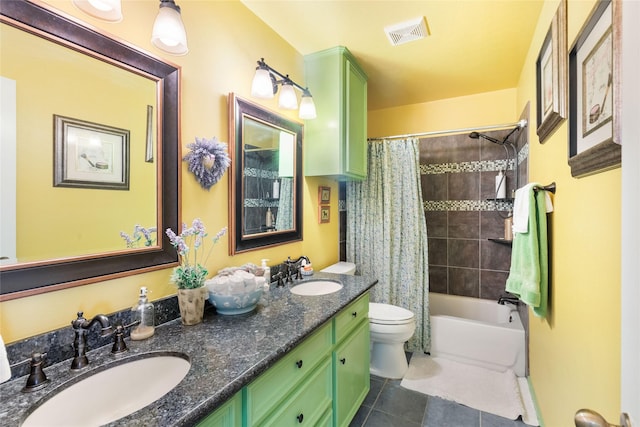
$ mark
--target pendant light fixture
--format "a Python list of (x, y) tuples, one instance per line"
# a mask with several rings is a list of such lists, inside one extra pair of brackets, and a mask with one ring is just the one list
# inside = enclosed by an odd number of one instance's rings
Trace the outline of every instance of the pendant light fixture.
[(303, 87), (290, 79), (288, 75), (284, 75), (269, 66), (264, 61), (262, 57), (257, 63), (258, 65), (252, 82), (251, 91), (251, 95), (257, 98), (270, 99), (274, 97), (278, 90), (278, 84), (281, 88), (278, 103), (280, 108), (293, 110), (298, 109), (298, 102), (295, 88), (302, 92), (298, 115), (302, 119), (312, 119), (316, 118), (316, 111), (314, 102), (311, 94), (308, 88)]
[(82, 11), (96, 18), (111, 22), (120, 22), (123, 18), (121, 7), (121, 0), (73, 0), (73, 4)]
[(160, 4), (158, 14), (153, 25), (152, 36), (151, 40), (154, 46), (168, 53), (175, 55), (184, 55), (188, 53), (187, 39), (184, 25), (181, 18), (180, 7), (175, 4), (174, 0), (160, 0)]

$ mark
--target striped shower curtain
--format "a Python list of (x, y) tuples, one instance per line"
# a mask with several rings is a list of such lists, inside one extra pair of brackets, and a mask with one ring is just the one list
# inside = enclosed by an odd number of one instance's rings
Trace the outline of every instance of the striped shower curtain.
[(368, 156), (368, 178), (362, 182), (348, 182), (347, 190), (347, 260), (356, 263), (359, 272), (366, 272), (379, 279), (379, 283), (371, 289), (371, 302), (393, 304), (410, 310), (416, 315), (416, 333), (406, 346), (407, 351), (429, 351), (430, 347), (428, 255), (427, 232), (423, 207), (419, 168), (419, 141), (415, 138), (402, 140), (374, 140), (369, 143)]

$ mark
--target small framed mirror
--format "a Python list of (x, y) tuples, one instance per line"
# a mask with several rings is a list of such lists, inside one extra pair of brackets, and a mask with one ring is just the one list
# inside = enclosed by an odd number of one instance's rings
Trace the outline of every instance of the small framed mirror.
[(302, 152), (303, 124), (284, 117), (241, 98), (232, 93), (229, 96), (229, 118), (230, 152), (232, 159), (230, 186), (231, 201), (230, 206), (230, 255), (238, 253), (295, 241), (302, 240)]

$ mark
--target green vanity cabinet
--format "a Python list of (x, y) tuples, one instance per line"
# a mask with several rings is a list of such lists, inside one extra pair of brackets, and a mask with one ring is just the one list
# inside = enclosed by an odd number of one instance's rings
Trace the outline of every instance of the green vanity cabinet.
[(360, 180), (366, 178), (367, 172), (367, 77), (353, 56), (346, 47), (339, 46), (304, 56), (306, 84), (313, 96), (317, 112), (317, 118), (305, 121), (304, 150), (305, 163), (304, 172), (306, 176), (333, 176), (339, 179), (353, 179)]
[(368, 316), (369, 296), (367, 292), (338, 313), (256, 379), (247, 385), (230, 400), (198, 424), (199, 427), (237, 427), (272, 426), (276, 427), (297, 426), (341, 427), (349, 424), (369, 390), (369, 327)]
[(369, 360), (370, 356), (370, 341), (368, 315), (368, 294), (351, 305), (335, 319), (336, 331), (336, 345), (333, 353), (334, 375), (334, 391), (333, 400), (334, 426), (339, 427), (348, 426), (364, 400), (370, 388)]
[(203, 420), (198, 423), (198, 427), (238, 427), (242, 426), (242, 393), (238, 392), (236, 395), (226, 402), (214, 412), (209, 415)]
[[(310, 374), (303, 384), (299, 387), (286, 399), (276, 406), (276, 411), (265, 420), (257, 424), (252, 423), (248, 425), (257, 425), (267, 427), (281, 427), (314, 426), (325, 417), (327, 413), (332, 413), (333, 376), (331, 359), (327, 359), (316, 369)], [(272, 396), (272, 401), (277, 399)]]
[[(331, 375), (328, 376), (329, 384), (322, 383), (326, 378), (316, 378), (323, 369), (323, 362), (330, 363), (333, 337), (332, 323), (330, 320), (317, 331), (285, 356), (266, 372), (244, 388), (244, 396), (246, 407), (246, 416), (247, 426), (265, 425), (264, 419), (270, 416), (273, 422), (274, 412), (276, 417), (280, 414), (280, 409), (289, 406), (298, 399), (309, 399), (308, 392), (301, 393), (310, 382), (323, 385), (317, 389), (318, 404), (324, 404), (325, 388), (328, 384), (328, 407), (331, 407)], [(324, 411), (316, 415), (321, 416)], [(329, 365), (329, 375), (331, 370)], [(305, 417), (309, 419), (310, 415)], [(318, 365), (322, 365), (317, 369)]]

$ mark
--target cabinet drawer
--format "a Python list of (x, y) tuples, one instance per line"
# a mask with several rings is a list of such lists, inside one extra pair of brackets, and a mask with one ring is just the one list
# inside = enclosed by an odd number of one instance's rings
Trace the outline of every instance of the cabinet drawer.
[(306, 377), (320, 361), (327, 360), (332, 346), (332, 336), (331, 321), (323, 326), (257, 379), (246, 387), (246, 404), (248, 425), (254, 425), (274, 409), (281, 406), (280, 401)]
[(332, 365), (330, 360), (326, 360), (289, 399), (285, 400), (282, 404), (283, 408), (272, 415), (259, 426), (294, 427), (303, 426), (315, 426), (319, 420), (324, 419), (332, 404)]
[(368, 292), (352, 303), (335, 317), (335, 342), (338, 343), (345, 337), (357, 326), (363, 321), (368, 321), (369, 294)]

